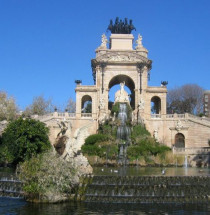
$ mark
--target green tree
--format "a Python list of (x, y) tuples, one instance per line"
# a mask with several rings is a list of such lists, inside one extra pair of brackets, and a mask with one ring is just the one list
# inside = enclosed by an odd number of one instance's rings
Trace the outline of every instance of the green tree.
[(13, 97), (9, 97), (6, 92), (2, 91), (0, 91), (0, 121), (5, 120), (14, 120), (16, 118), (17, 112), (17, 107), (15, 103), (15, 101)]
[[(16, 164), (25, 160), (29, 160), (32, 156), (42, 152), (45, 151), (51, 147), (48, 136), (48, 129), (45, 125), (45, 124), (39, 121), (32, 119), (26, 119), (20, 118), (16, 120), (11, 122), (10, 122), (6, 129), (4, 131), (2, 135), (1, 142), (1, 153), (5, 158), (9, 158), (9, 162)], [(5, 151), (5, 156), (4, 154)]]

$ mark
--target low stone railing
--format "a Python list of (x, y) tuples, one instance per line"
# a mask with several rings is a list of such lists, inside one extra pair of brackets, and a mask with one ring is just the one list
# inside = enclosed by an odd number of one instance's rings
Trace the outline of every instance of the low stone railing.
[[(57, 113), (57, 116), (60, 117), (65, 117), (72, 118), (76, 117), (76, 113), (70, 113), (66, 112), (64, 113)], [(55, 115), (54, 113), (53, 117)]]
[[(76, 113), (67, 113), (69, 112), (62, 113), (58, 113), (56, 112), (52, 115), (55, 117), (62, 117), (71, 118), (75, 118), (76, 117)], [(81, 113), (81, 115), (79, 116), (84, 117), (92, 117), (92, 113)]]
[(174, 154), (187, 154), (185, 155), (190, 154), (205, 154), (210, 153), (210, 147), (200, 147), (184, 148), (177, 148), (175, 147), (172, 149)]
[(53, 112), (55, 113), (51, 113), (43, 116), (38, 116), (38, 115), (33, 118), (35, 119), (39, 119), (39, 120), (44, 122), (49, 120), (52, 119), (63, 120), (67, 120), (83, 118), (83, 119), (86, 118), (96, 118), (97, 116), (97, 114), (95, 113), (76, 113), (60, 112)]
[(159, 118), (157, 119), (161, 118), (161, 114), (151, 114), (151, 117), (152, 119), (156, 119)]
[(81, 117), (92, 117), (92, 113), (81, 113)]
[(196, 120), (198, 122), (204, 122), (210, 124), (210, 118), (206, 117), (201, 117), (193, 115), (188, 113), (182, 114), (178, 114), (174, 113), (176, 114), (151, 114), (151, 119), (187, 119)]
[(151, 114), (151, 118), (154, 119), (163, 119), (161, 118), (172, 119), (176, 118), (183, 119), (189, 117), (187, 115), (189, 114), (161, 114), (163, 115), (159, 114)]
[(166, 118), (186, 118), (187, 116), (187, 114), (166, 114), (166, 116), (165, 114)]

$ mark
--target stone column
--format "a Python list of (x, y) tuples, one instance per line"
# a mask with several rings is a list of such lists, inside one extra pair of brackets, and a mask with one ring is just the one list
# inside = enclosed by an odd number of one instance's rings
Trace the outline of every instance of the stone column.
[(76, 118), (80, 118), (81, 116), (81, 96), (79, 92), (76, 92)]
[(161, 115), (165, 115), (166, 113), (166, 99), (167, 98), (163, 97), (161, 99)]
[(105, 63), (101, 63), (101, 67), (100, 65), (101, 69), (101, 92), (103, 95), (105, 88), (105, 84), (104, 86), (105, 79), (104, 75), (105, 76), (104, 72), (105, 74), (105, 70), (106, 64)]
[(99, 65), (97, 65), (95, 69), (96, 71), (96, 85), (98, 88), (101, 84), (101, 73), (100, 75), (101, 69)]

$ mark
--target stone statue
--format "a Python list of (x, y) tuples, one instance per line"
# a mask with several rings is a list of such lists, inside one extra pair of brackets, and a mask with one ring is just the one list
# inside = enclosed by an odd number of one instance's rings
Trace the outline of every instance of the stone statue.
[(105, 107), (104, 103), (104, 99), (102, 98), (100, 98), (99, 103), (99, 108), (102, 109)]
[(77, 129), (74, 134), (73, 138), (69, 137), (69, 138), (66, 144), (65, 150), (62, 156), (64, 160), (70, 161), (74, 162), (76, 168), (80, 171), (82, 175), (85, 174), (90, 174), (94, 171), (93, 170), (88, 161), (86, 157), (82, 155), (81, 150), (81, 146), (84, 144), (85, 140), (89, 135), (88, 128), (91, 127), (93, 122), (90, 122), (84, 126)]
[(137, 43), (136, 49), (141, 48), (143, 47), (142, 42), (142, 37), (139, 33), (138, 38), (136, 41), (136, 45)]
[(108, 26), (107, 30), (111, 31), (111, 33), (118, 34), (130, 34), (132, 30), (136, 30), (136, 29), (132, 23), (132, 20), (129, 20), (129, 24), (128, 25), (128, 20), (126, 17), (123, 22), (121, 19), (120, 21), (118, 16), (117, 18), (116, 16), (115, 23), (114, 25), (112, 20), (110, 20), (110, 24)]
[(140, 100), (138, 104), (138, 109), (140, 110), (144, 110), (144, 102), (143, 98), (140, 98)]
[(183, 127), (182, 122), (179, 120), (177, 121), (176, 130), (179, 132)]
[(57, 122), (57, 123), (59, 126), (61, 130), (60, 131), (57, 135), (57, 138), (61, 136), (65, 135), (66, 131), (68, 130), (68, 126), (66, 125), (64, 121), (59, 122), (61, 123)]
[(107, 48), (106, 45), (108, 42), (107, 38), (105, 34), (103, 34), (102, 37), (101, 41), (101, 45), (100, 48), (105, 48), (106, 49)]
[(132, 122), (136, 121), (135, 120), (135, 114), (133, 110), (132, 112)]
[(157, 142), (158, 138), (158, 130), (154, 130), (153, 135), (153, 136)]
[(120, 90), (118, 90), (115, 94), (115, 103), (118, 102), (123, 102), (121, 103), (127, 102), (125, 103), (130, 103), (129, 98), (129, 97), (128, 93), (124, 90), (125, 82), (121, 82), (120, 85)]
[(107, 117), (106, 113), (101, 113), (98, 120), (99, 124), (102, 125), (104, 124), (107, 118)]
[(130, 20), (129, 31), (132, 32), (130, 31), (135, 30), (136, 32), (136, 29), (132, 23), (132, 20)]
[(125, 82), (121, 82), (120, 85), (120, 90), (121, 94), (122, 94), (124, 90)]

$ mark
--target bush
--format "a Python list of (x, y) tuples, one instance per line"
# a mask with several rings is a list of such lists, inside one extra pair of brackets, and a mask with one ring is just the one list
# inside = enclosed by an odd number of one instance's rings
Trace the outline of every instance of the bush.
[(13, 155), (9, 152), (7, 147), (3, 145), (0, 145), (0, 164), (5, 164), (12, 163), (14, 159), (14, 155)]
[(101, 142), (106, 141), (109, 139), (107, 135), (103, 134), (95, 134), (88, 136), (85, 140), (85, 144), (89, 145), (93, 145), (97, 142)]
[(116, 113), (116, 117), (117, 117), (120, 109), (120, 103), (119, 102), (115, 103), (112, 107), (111, 113), (113, 116), (115, 112)]
[(134, 160), (134, 159), (138, 159), (142, 156), (144, 156), (144, 158), (148, 158), (147, 157), (152, 155), (155, 156), (160, 155), (164, 155), (164, 153), (170, 150), (170, 148), (164, 145), (160, 145), (159, 143), (155, 142), (154, 138), (150, 138), (152, 137), (143, 139), (136, 144), (134, 145), (129, 146), (127, 150), (127, 154), (129, 159)]
[(106, 122), (105, 124), (101, 125), (100, 126), (98, 133), (99, 131), (99, 134), (104, 134), (111, 140), (115, 140), (117, 135), (117, 126), (112, 126)]
[(48, 136), (48, 129), (45, 125), (45, 124), (39, 121), (32, 119), (26, 119), (20, 118), (16, 120), (9, 123), (7, 127), (4, 131), (2, 135), (1, 152), (5, 158), (5, 162), (10, 162), (14, 164), (30, 159), (32, 156), (45, 151), (51, 147)]
[(116, 159), (116, 158), (118, 154), (118, 146), (116, 144), (112, 143), (112, 144), (108, 141), (104, 142), (101, 142), (96, 144), (100, 149), (98, 156), (102, 158), (115, 159)]
[(37, 156), (20, 164), (18, 171), (20, 172), (19, 177), (24, 184), (23, 189), (25, 193), (27, 200), (32, 201), (37, 201), (55, 202), (64, 200), (69, 197), (74, 190), (75, 186), (79, 184), (79, 177), (80, 175), (79, 170), (76, 169), (74, 163), (66, 161), (61, 157), (52, 151), (48, 152), (44, 153)]
[(140, 125), (137, 125), (133, 127), (131, 134), (131, 140), (134, 142), (136, 142), (138, 138), (141, 138), (147, 136), (151, 136), (151, 135), (144, 126)]
[(118, 146), (115, 144), (111, 144), (107, 141), (108, 142), (99, 142), (95, 145), (88, 145), (84, 144), (81, 149), (82, 149), (82, 153), (91, 156), (99, 156), (101, 158), (105, 158), (107, 157), (109, 159), (116, 159), (116, 158), (118, 154)]
[(94, 145), (88, 145), (84, 144), (81, 148), (83, 154), (86, 154), (92, 156), (90, 155), (95, 155), (99, 156), (100, 154), (100, 148), (98, 146)]

